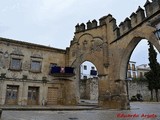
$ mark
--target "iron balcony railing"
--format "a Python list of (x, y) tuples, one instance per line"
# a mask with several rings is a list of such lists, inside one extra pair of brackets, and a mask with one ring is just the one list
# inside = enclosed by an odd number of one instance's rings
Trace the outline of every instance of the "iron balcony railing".
[(75, 75), (74, 70), (74, 68), (72, 67), (67, 67), (53, 66), (55, 67), (51, 67), (51, 69), (50, 74), (57, 77), (70, 77)]

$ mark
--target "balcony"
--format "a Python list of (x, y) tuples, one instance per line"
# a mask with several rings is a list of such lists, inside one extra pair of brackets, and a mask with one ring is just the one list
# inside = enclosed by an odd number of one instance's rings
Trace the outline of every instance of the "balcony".
[(55, 67), (51, 67), (51, 72), (49, 73), (55, 77), (71, 77), (75, 75), (74, 70), (74, 68), (72, 67), (67, 67), (53, 66)]
[(93, 76), (97, 76), (97, 71), (95, 70), (90, 70), (90, 75)]

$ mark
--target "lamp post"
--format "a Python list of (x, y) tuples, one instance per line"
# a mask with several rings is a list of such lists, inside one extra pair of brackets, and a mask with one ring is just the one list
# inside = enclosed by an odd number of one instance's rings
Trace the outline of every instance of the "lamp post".
[(129, 101), (129, 94), (128, 85), (128, 81), (133, 79), (131, 78), (126, 78), (126, 85), (127, 97)]
[(126, 85), (127, 97), (128, 100), (127, 105), (128, 108), (126, 109), (130, 109), (129, 96), (128, 81), (133, 79), (131, 78), (126, 78), (125, 81), (126, 81)]

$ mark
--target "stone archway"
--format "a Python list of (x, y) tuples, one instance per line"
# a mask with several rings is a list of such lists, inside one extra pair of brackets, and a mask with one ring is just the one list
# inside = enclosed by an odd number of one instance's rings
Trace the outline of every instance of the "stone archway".
[(76, 95), (79, 102), (80, 96), (79, 92), (80, 90), (79, 86), (80, 76), (80, 71), (79, 66), (85, 61), (89, 61), (95, 65), (97, 69), (99, 75), (101, 75), (97, 78), (101, 80), (101, 76), (105, 76), (107, 75), (106, 72), (107, 71), (105, 65), (106, 59), (106, 55), (107, 45), (106, 41), (97, 35), (98, 36), (93, 36), (93, 35), (88, 33), (84, 33), (77, 36), (75, 36), (74, 41), (71, 46), (70, 49), (70, 56), (72, 56), (70, 62), (71, 60), (71, 67), (72, 65), (75, 69), (76, 76), (75, 85), (77, 89), (76, 90)]
[[(99, 105), (103, 107), (114, 108), (119, 108), (126, 109), (128, 101), (127, 99), (125, 79), (126, 77), (126, 70), (128, 61), (132, 52), (141, 39), (146, 39), (150, 41), (157, 49), (160, 53), (160, 46), (154, 34), (155, 29), (156, 30), (155, 26), (159, 20), (160, 10), (160, 0), (152, 0), (152, 2), (147, 1), (144, 6), (145, 9), (139, 7), (136, 12), (134, 12), (122, 22), (118, 26), (116, 23), (116, 19), (109, 14), (99, 19), (99, 26), (96, 20), (90, 21), (85, 25), (84, 23), (78, 24), (74, 27), (76, 28), (74, 39), (71, 42), (69, 60), (69, 64), (74, 66), (76, 69), (76, 79), (75, 86), (78, 86), (78, 82), (79, 69), (76, 68), (84, 61), (87, 60), (92, 61), (96, 65), (99, 72)], [(94, 47), (95, 43), (99, 44)]]
[(137, 34), (131, 38), (130, 42), (129, 43), (126, 48), (125, 47), (124, 54), (122, 56), (121, 63), (119, 64), (121, 64), (119, 68), (120, 68), (120, 72), (119, 76), (120, 74), (119, 78), (123, 80), (126, 79), (126, 75), (127, 67), (130, 57), (133, 51), (139, 42), (143, 39), (145, 39), (152, 43), (157, 49), (160, 53), (160, 47), (159, 43), (157, 39), (153, 33), (153, 31), (149, 32), (151, 33), (138, 32), (138, 34)]
[[(131, 55), (133, 51), (137, 45), (142, 39), (146, 39), (150, 42), (156, 47), (159, 52), (160, 52), (160, 47), (159, 43), (157, 39), (153, 33), (153, 31), (152, 27), (149, 27), (146, 32), (145, 29), (146, 31), (146, 26), (144, 26), (140, 28), (143, 32), (140, 32), (138, 29), (136, 32), (136, 30), (124, 37), (126, 38), (120, 40), (124, 41), (119, 43), (119, 45), (124, 49), (120, 49), (122, 50), (118, 52), (123, 53), (118, 56), (119, 58), (119, 59), (115, 68), (119, 68), (116, 70), (115, 70), (117, 75), (115, 75), (115, 81), (119, 80), (120, 81), (118, 86), (121, 86), (121, 89), (124, 90), (124, 91), (120, 93), (120, 98), (119, 98), (122, 103), (122, 101), (128, 103), (130, 102), (126, 99), (121, 100), (123, 99), (121, 98), (125, 98), (128, 97), (127, 94), (127, 90), (125, 81), (127, 77), (126, 76), (127, 70), (127, 66)], [(116, 86), (115, 84), (112, 90), (113, 94), (114, 93), (116, 92), (113, 92), (114, 91), (116, 91), (115, 86)], [(123, 108), (124, 107), (126, 108), (128, 104), (124, 104)], [(124, 43), (126, 43), (125, 45), (124, 47)], [(116, 81), (115, 83), (117, 84)], [(115, 57), (114, 59), (116, 59)], [(149, 29), (150, 28), (152, 29)], [(126, 40), (128, 41), (125, 41)]]
[(79, 86), (80, 92), (79, 90), (80, 94), (80, 101), (84, 101), (82, 102), (89, 101), (87, 102), (91, 101), (95, 103), (99, 102), (98, 101), (98, 72), (96, 67), (92, 62), (88, 61), (84, 61), (80, 66), (80, 73)]

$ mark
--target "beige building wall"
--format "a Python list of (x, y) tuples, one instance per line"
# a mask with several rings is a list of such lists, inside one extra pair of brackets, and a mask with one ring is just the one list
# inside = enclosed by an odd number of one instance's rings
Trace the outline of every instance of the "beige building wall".
[[(0, 77), (0, 95), (1, 95), (0, 99), (0, 103), (1, 105), (6, 104), (7, 88), (7, 86), (16, 86), (18, 87), (17, 98), (17, 103), (15, 104), (22, 105), (27, 105), (28, 103), (28, 92), (29, 87), (34, 88), (32, 89), (37, 88), (37, 95), (38, 99), (37, 104), (41, 106), (44, 101), (47, 105), (48, 92), (48, 88), (50, 87), (55, 88), (58, 90), (54, 99), (58, 100), (57, 101), (56, 104), (74, 104), (77, 102), (71, 103), (74, 101), (66, 95), (70, 95), (70, 93), (66, 93), (68, 88), (73, 86), (72, 81), (73, 83), (73, 77), (66, 77), (60, 76), (61, 78), (50, 75), (50, 65), (51, 63), (55, 63), (59, 66), (66, 66), (65, 59), (66, 55), (64, 50), (53, 48), (48, 47), (34, 44), (23, 42), (12, 40), (1, 38), (0, 39)], [(16, 70), (11, 68), (11, 65), (13, 61), (12, 59), (19, 59), (21, 62), (21, 68)], [(32, 61), (39, 61), (41, 67), (40, 71), (31, 71)], [(32, 92), (33, 92), (34, 95), (34, 89)]]

